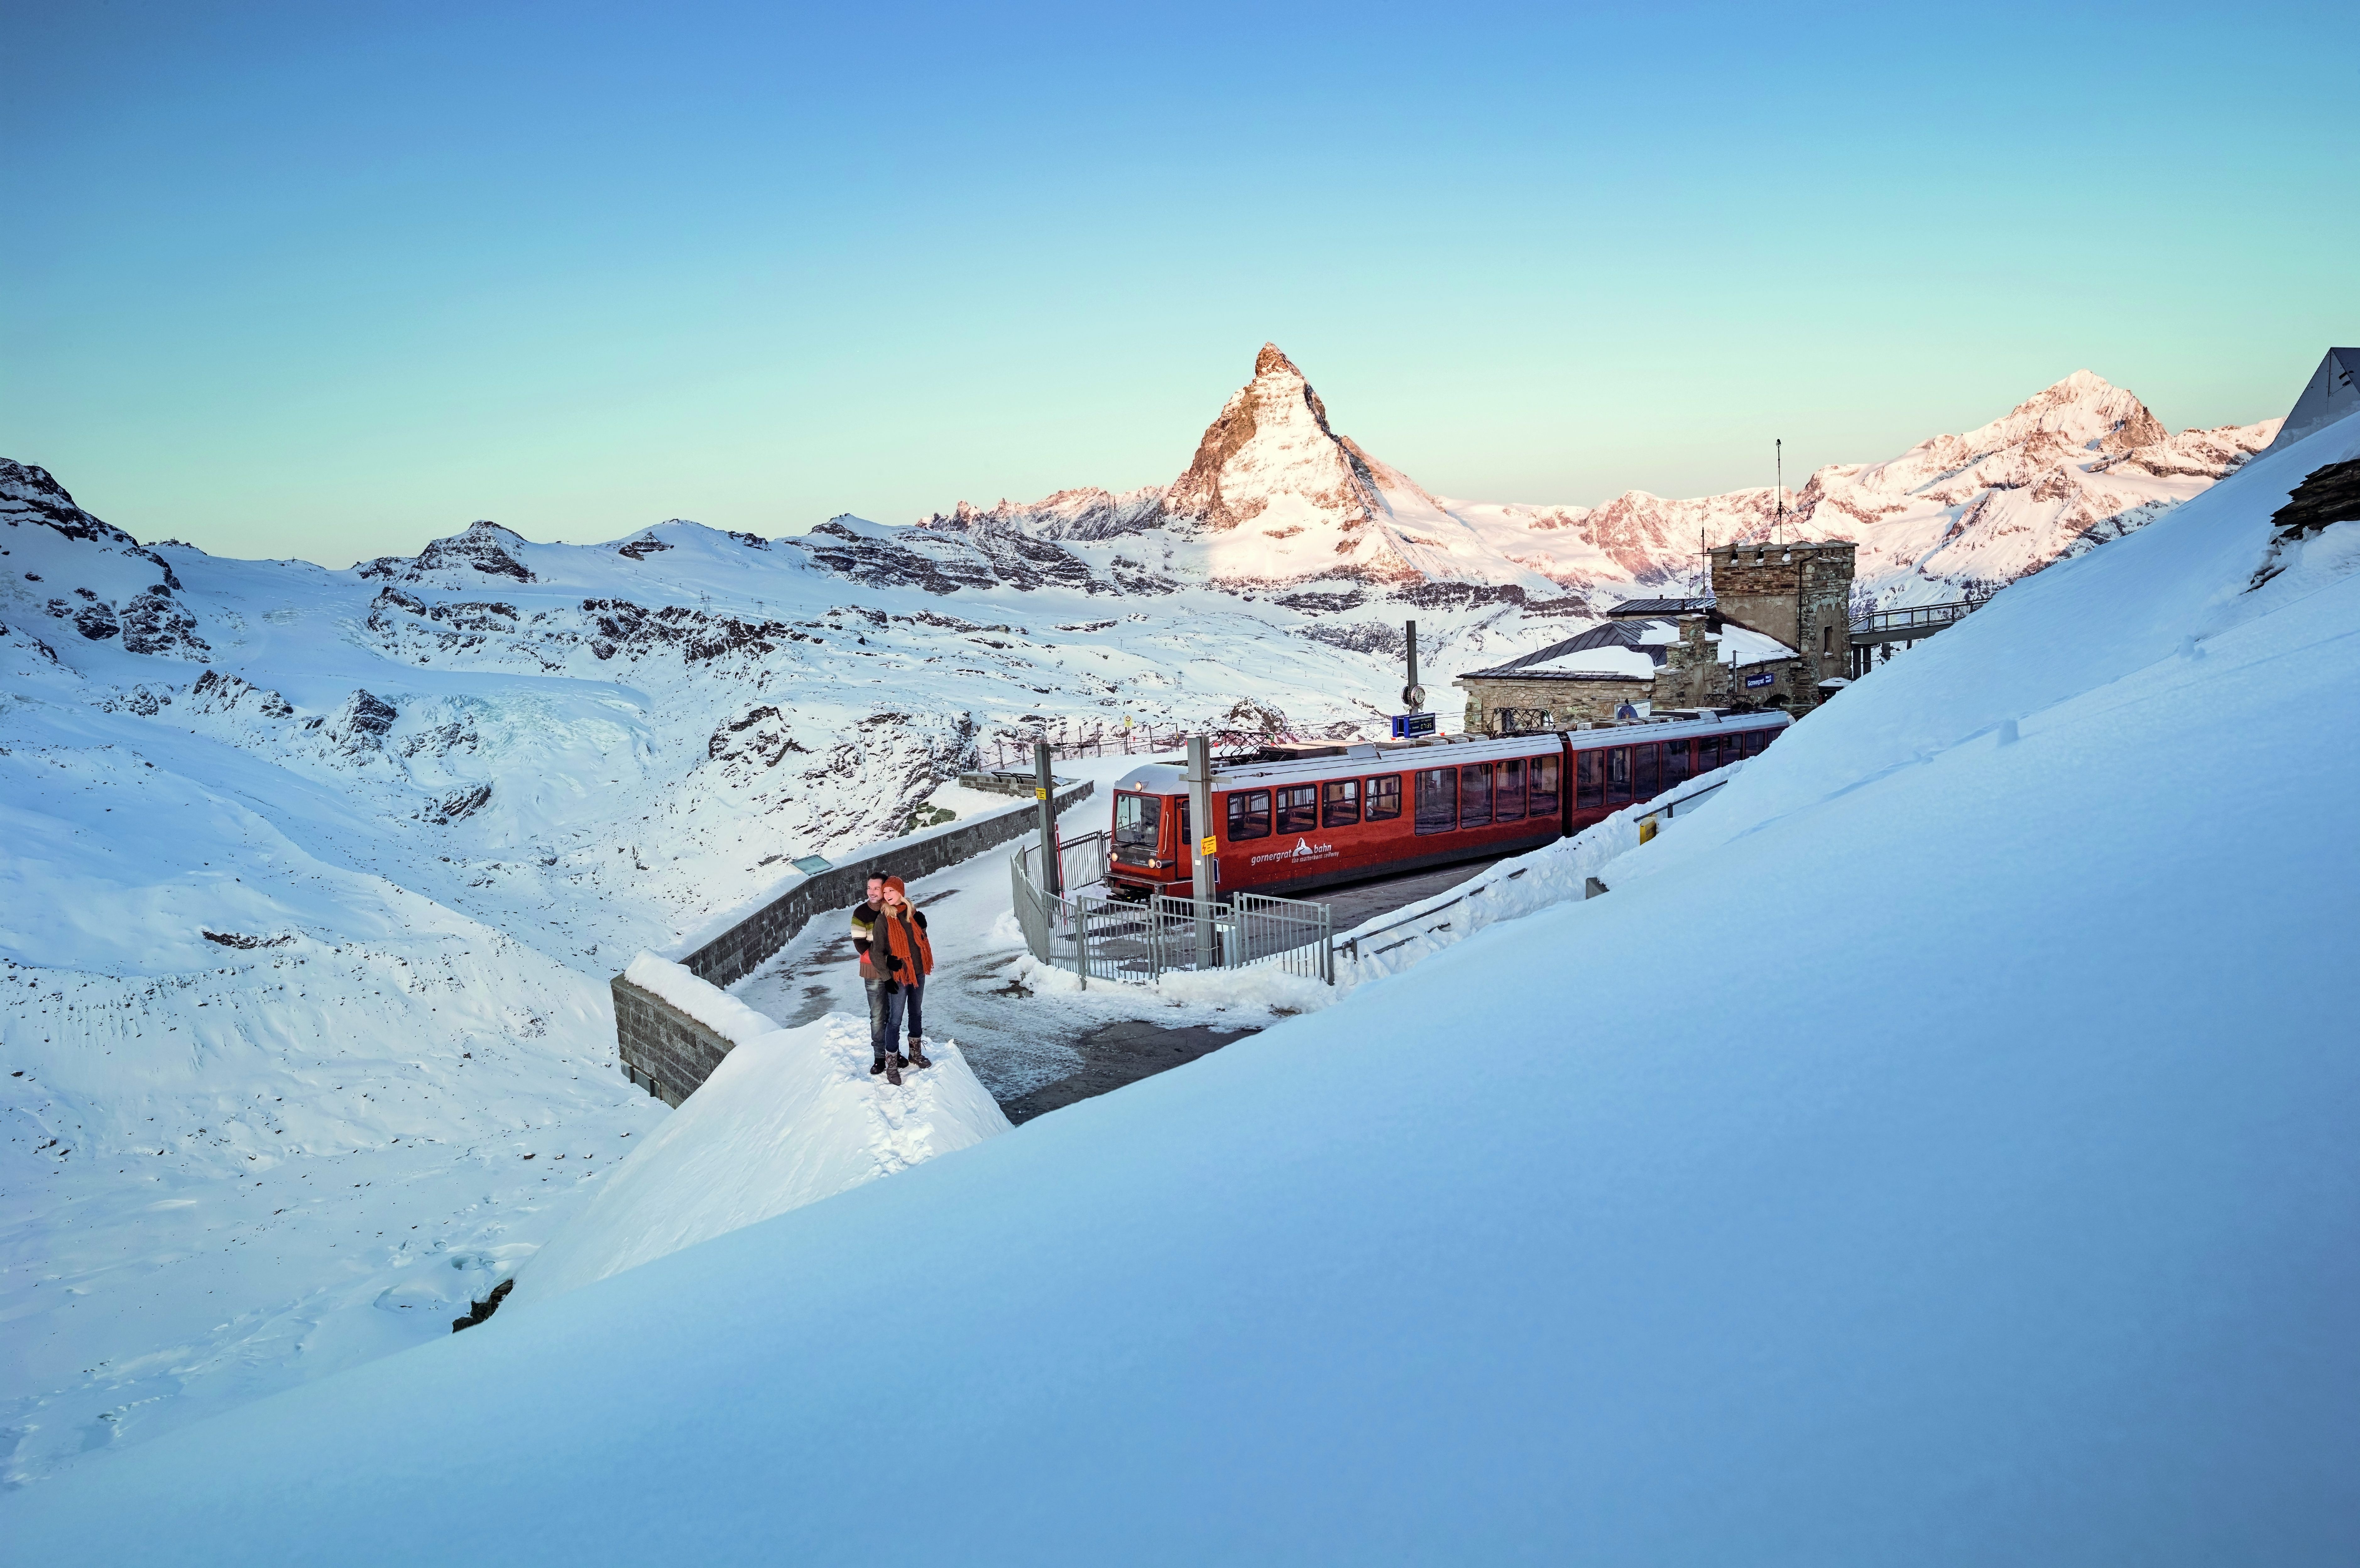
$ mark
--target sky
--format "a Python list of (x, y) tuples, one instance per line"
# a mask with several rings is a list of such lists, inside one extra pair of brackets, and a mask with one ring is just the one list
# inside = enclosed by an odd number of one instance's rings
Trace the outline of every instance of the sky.
[(1889, 457), (1928, 435), (1971, 428), (2082, 366), (2136, 391), (2175, 430), (2283, 414), (2328, 343), (2360, 342), (2360, 6), (1332, 6), (174, 5), (0, 2), (12, 71), (0, 108), (0, 455), (47, 466), (89, 509), (141, 537), (341, 567), (492, 517), (533, 539), (598, 542), (674, 516), (776, 537), (847, 512), (896, 523), (969, 501), (1169, 482), (1268, 339), (1305, 369), (1339, 430), (1440, 495), (1505, 502), (1594, 503), (1633, 487), (1680, 496), (1767, 482), (1772, 439), (1785, 440), (1789, 471)]

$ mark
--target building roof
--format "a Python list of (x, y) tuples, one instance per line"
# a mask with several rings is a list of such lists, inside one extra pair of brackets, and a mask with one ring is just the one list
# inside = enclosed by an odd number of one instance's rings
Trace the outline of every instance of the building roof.
[(2360, 347), (2341, 346), (2330, 347), (2266, 452), (2289, 445), (2360, 408)]
[[(1498, 666), (1467, 672), (1460, 681), (1481, 678), (1652, 681), (1656, 669), (1666, 663), (1670, 646), (1678, 639), (1678, 627), (1670, 619), (1611, 619), (1560, 642)], [(1726, 665), (1734, 652), (1738, 668), (1748, 668), (1796, 658), (1795, 652), (1771, 637), (1726, 620), (1721, 633), (1706, 633), (1707, 640), (1720, 645), (1716, 661)]]
[(1714, 607), (1715, 600), (1709, 595), (1700, 597), (1631, 599), (1622, 602), (1605, 612), (1610, 618), (1658, 617), (1703, 613)]
[(1469, 677), (1652, 680), (1656, 668), (1665, 663), (1669, 645), (1677, 638), (1677, 627), (1669, 621), (1611, 619), (1559, 642), (1493, 668), (1469, 672)]

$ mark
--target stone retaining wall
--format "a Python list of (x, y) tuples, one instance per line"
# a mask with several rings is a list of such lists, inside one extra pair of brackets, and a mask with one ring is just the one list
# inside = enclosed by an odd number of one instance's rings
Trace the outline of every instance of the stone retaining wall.
[(661, 998), (617, 974), (611, 982), (622, 1066), (630, 1081), (675, 1108), (707, 1078), (735, 1043)]
[[(716, 987), (727, 987), (777, 953), (816, 915), (848, 909), (865, 897), (867, 876), (879, 866), (908, 880), (945, 868), (1035, 830), (1035, 805), (1028, 800), (973, 821), (867, 846), (850, 862), (798, 880), (781, 894), (749, 909), (688, 950), (663, 954)], [(675, 1107), (704, 1081), (730, 1048), (729, 1040), (618, 974), (612, 981), (619, 1051), (628, 1077)], [(1057, 789), (1054, 800), (1059, 812), (1092, 795), (1094, 785), (1084, 780)]]

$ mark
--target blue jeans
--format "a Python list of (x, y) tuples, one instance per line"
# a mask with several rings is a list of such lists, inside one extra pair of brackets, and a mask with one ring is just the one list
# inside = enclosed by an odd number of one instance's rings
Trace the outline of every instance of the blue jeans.
[(889, 995), (884, 981), (871, 980), (865, 982), (868, 996), (873, 1056), (880, 1058), (888, 1054), (899, 1054), (898, 1042), (905, 1017), (909, 1040), (923, 1040), (923, 984), (903, 984)]

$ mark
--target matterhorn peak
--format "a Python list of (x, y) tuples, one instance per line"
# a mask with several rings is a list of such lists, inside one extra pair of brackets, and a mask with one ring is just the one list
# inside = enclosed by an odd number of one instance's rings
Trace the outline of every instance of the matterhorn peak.
[(1273, 343), (1265, 341), (1259, 351), (1255, 364), (1254, 374), (1257, 379), (1282, 372), (1302, 379), (1302, 373)]

